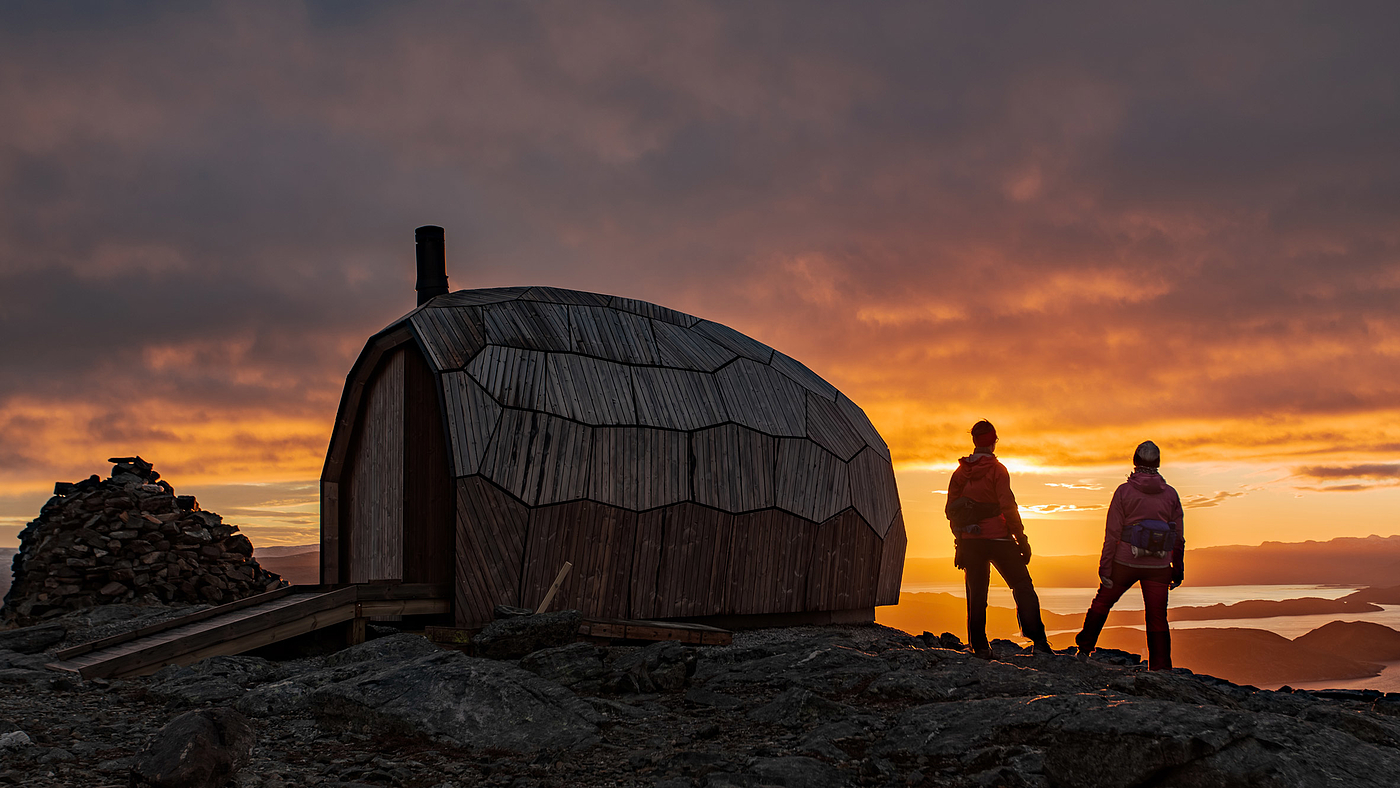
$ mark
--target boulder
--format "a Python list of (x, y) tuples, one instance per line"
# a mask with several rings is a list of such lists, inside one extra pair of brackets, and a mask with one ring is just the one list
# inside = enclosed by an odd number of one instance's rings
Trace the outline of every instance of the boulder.
[(0, 649), (25, 654), (36, 654), (56, 645), (62, 641), (68, 632), (62, 624), (52, 623), (19, 628), (0, 632)]
[(330, 682), (314, 690), (309, 701), (310, 710), (329, 725), (434, 738), (477, 751), (491, 749), (524, 753), (594, 744), (600, 715), (568, 690), (523, 669), (501, 661), (471, 657), (456, 651), (442, 651), (385, 666), (382, 670), (363, 669), (342, 680)]
[(520, 667), (542, 677), (566, 687), (576, 688), (574, 691), (595, 690), (601, 687), (604, 677), (608, 671), (603, 659), (608, 651), (590, 643), (579, 642), (563, 646), (536, 651), (527, 655), (520, 660)]
[(255, 735), (243, 715), (229, 708), (214, 708), (187, 712), (178, 716), (162, 727), (138, 759), (132, 770), (132, 784), (156, 788), (219, 788), (227, 783), (251, 758)]
[(697, 658), (695, 649), (675, 642), (661, 641), (616, 659), (613, 664), (614, 686), (618, 692), (646, 693), (679, 689), (685, 686), (688, 679), (696, 672)]
[(493, 659), (517, 659), (535, 651), (564, 645), (575, 640), (583, 615), (575, 609), (555, 612), (499, 619), (490, 623), (472, 639), (477, 655)]

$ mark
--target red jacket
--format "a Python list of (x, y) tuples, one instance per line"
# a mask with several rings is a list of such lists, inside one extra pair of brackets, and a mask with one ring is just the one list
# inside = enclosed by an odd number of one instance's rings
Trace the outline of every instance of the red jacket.
[(970, 456), (961, 458), (950, 480), (945, 513), (951, 518), (949, 507), (954, 500), (964, 496), (983, 503), (998, 503), (1001, 508), (1000, 514), (980, 522), (981, 534), (960, 534), (959, 538), (1002, 539), (1023, 534), (1024, 528), (1015, 499), (1010, 487), (1009, 472), (992, 453), (977, 451)]
[[(1101, 556), (1099, 572), (1102, 577), (1111, 576), (1112, 565), (1115, 561), (1129, 566), (1145, 568), (1161, 568), (1180, 562), (1184, 549), (1183, 508), (1178, 494), (1159, 474), (1136, 471), (1115, 492), (1107, 513), (1106, 534)], [(1121, 541), (1122, 529), (1126, 525), (1148, 519), (1177, 523), (1180, 540), (1172, 555), (1160, 557), (1145, 555), (1134, 557), (1131, 546)]]

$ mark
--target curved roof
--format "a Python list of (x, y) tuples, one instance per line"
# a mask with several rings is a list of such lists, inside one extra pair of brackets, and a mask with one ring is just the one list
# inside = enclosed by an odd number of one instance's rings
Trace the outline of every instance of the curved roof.
[(726, 326), (645, 301), (550, 287), (510, 287), (458, 291), (436, 297), (393, 323), (375, 339), (393, 338), (390, 346), (414, 337), (441, 383), (455, 477), (483, 475), (530, 507), (585, 498), (637, 511), (689, 501), (735, 513), (776, 507), (817, 523), (851, 507), (883, 538), (899, 509), (888, 448), (861, 408), (799, 361)]

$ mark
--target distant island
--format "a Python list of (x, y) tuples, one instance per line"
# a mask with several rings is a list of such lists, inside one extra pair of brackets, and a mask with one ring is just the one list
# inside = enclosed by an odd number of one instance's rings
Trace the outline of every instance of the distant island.
[[(1400, 661), (1400, 632), (1380, 624), (1334, 621), (1293, 640), (1263, 629), (1223, 627), (1173, 629), (1173, 652), (1176, 665), (1239, 683), (1274, 688), (1283, 684), (1374, 677), (1382, 671), (1381, 662)], [(915, 634), (965, 631), (965, 602), (962, 596), (946, 593), (903, 593), (900, 606), (877, 608), (877, 622)], [(1254, 600), (1235, 604), (1169, 609), (1172, 620), (1247, 619), (1278, 615), (1305, 615), (1330, 612), (1347, 613), (1381, 609), (1367, 603), (1309, 598), (1274, 602)], [(1141, 611), (1115, 611), (1099, 645), (1142, 654), (1145, 644), (1141, 623)], [(1073, 637), (1082, 624), (1082, 616), (1044, 612), (1043, 616), (1054, 646), (1061, 649), (1073, 645)], [(988, 607), (988, 634), (992, 637), (1016, 638), (1019, 630), (1014, 609)]]

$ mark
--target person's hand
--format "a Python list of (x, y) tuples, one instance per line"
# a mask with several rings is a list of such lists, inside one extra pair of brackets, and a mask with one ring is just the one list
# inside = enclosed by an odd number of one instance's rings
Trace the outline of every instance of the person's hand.
[(1112, 580), (1106, 576), (1100, 575), (1101, 585), (1106, 588), (1112, 588), (1113, 584)]
[(963, 547), (962, 540), (958, 539), (955, 539), (955, 547), (954, 564), (956, 569), (964, 569), (965, 565), (963, 557)]
[(1015, 538), (1017, 544), (1024, 563), (1028, 565), (1032, 556), (1031, 548), (1027, 537), (1023, 533)]
[(1180, 586), (1184, 582), (1180, 579), (1173, 579), (1169, 585), (1169, 590), (1174, 590)]

